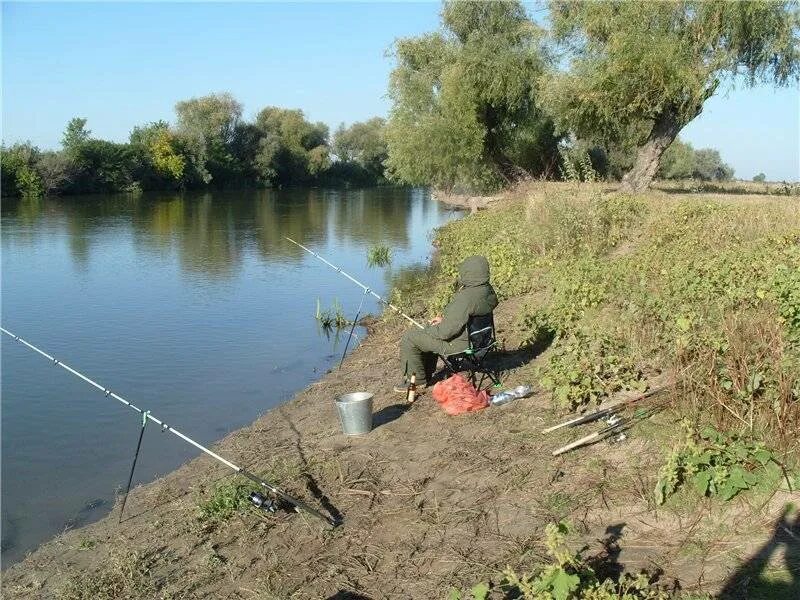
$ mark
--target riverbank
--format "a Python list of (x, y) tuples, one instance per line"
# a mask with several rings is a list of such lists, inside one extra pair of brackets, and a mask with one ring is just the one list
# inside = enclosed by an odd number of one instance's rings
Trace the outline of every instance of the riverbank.
[[(416, 314), (429, 314), (447, 298), (444, 285), (459, 257), (478, 250), (490, 253), (494, 281), (502, 300), (496, 312), (497, 331), (506, 348), (504, 386), (536, 381), (539, 389), (533, 397), (465, 416), (447, 417), (426, 395), (408, 411), (391, 388), (398, 370), (397, 340), (406, 327), (398, 320), (383, 321), (343, 365), (284, 404), (216, 444), (216, 451), (312, 503), (342, 514), (345, 525), (331, 532), (303, 515), (263, 515), (239, 501), (246, 485), (203, 456), (156, 482), (132, 490), (121, 525), (116, 514), (87, 527), (65, 533), (4, 572), (3, 588), (11, 597), (27, 598), (440, 598), (485, 580), (500, 584), (499, 573), (507, 566), (526, 572), (546, 560), (542, 540), (546, 524), (569, 518), (577, 528), (575, 546), (587, 542), (598, 563), (631, 571), (660, 571), (659, 581), (673, 589), (716, 592), (730, 583), (736, 568), (765, 542), (775, 544), (773, 561), (796, 559), (788, 544), (774, 542), (775, 519), (795, 494), (775, 485), (726, 501), (693, 497), (688, 491), (660, 507), (652, 491), (680, 420), (680, 398), (700, 390), (683, 386), (669, 390), (670, 408), (634, 427), (625, 443), (599, 445), (553, 458), (550, 451), (596, 428), (540, 434), (542, 428), (561, 419), (570, 404), (585, 406), (581, 381), (567, 386), (567, 404), (542, 385), (560, 363), (569, 367), (559, 344), (538, 333), (578, 322), (625, 337), (637, 354), (609, 363), (610, 348), (585, 359), (609, 367), (596, 373), (604, 386), (588, 390), (602, 399), (641, 381), (650, 386), (673, 373), (674, 353), (662, 351), (656, 316), (646, 315), (650, 329), (621, 319), (614, 285), (636, 300), (626, 281), (615, 281), (608, 269), (631, 269), (630, 260), (654, 270), (636, 271), (637, 277), (666, 278), (663, 288), (651, 288), (649, 294), (666, 302), (673, 292), (671, 274), (693, 282), (682, 255), (669, 253), (691, 240), (693, 257), (730, 247), (750, 248), (754, 239), (786, 236), (786, 261), (792, 260), (800, 229), (797, 207), (767, 198), (735, 198), (735, 213), (709, 199), (695, 197), (603, 203), (580, 199), (583, 191), (558, 186), (541, 191), (527, 189), (497, 200), (486, 210), (444, 228), (438, 236), (438, 271), (409, 284), (396, 298)], [(363, 389), (375, 392), (375, 431), (360, 439), (341, 435), (332, 400), (339, 393)], [(770, 563), (771, 592), (796, 584), (796, 571)], [(749, 308), (767, 311), (773, 289), (756, 289)], [(541, 198), (557, 194), (573, 198), (554, 214)], [(691, 330), (700, 332), (703, 314), (696, 313)], [(796, 455), (796, 446), (789, 446), (784, 460)], [(705, 240), (711, 230), (727, 236)], [(656, 250), (648, 245), (660, 234)], [(602, 243), (589, 255), (582, 251)]]

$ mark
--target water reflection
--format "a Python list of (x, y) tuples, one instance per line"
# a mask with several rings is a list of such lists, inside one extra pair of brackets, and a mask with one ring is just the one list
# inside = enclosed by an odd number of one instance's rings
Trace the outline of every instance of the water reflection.
[(3, 217), (15, 219), (20, 227), (6, 233), (9, 245), (36, 243), (38, 236), (45, 233), (36, 224), (46, 216), (50, 233), (54, 227), (67, 236), (74, 268), (79, 271), (86, 268), (99, 232), (115, 228), (130, 229), (135, 247), (142, 252), (152, 253), (177, 252), (183, 270), (188, 273), (199, 272), (215, 278), (231, 278), (239, 269), (246, 246), (253, 241), (263, 257), (302, 260), (302, 250), (284, 241), (286, 235), (304, 243), (311, 242), (327, 246), (329, 237), (366, 246), (385, 244), (402, 249), (409, 248), (411, 226), (421, 226), (430, 219), (430, 206), (424, 206), (425, 191), (395, 189), (339, 191), (335, 190), (298, 189), (280, 191), (268, 190), (187, 194), (148, 194), (140, 196), (94, 196), (71, 199), (4, 201)]
[[(352, 320), (364, 296), (361, 290), (284, 239), (285, 234), (315, 249), (382, 294), (389, 273), (426, 261), (431, 249), (427, 233), (450, 216), (423, 191), (390, 189), (343, 191), (297, 189), (195, 194), (157, 194), (12, 201), (2, 202), (2, 321), (5, 326), (170, 422), (174, 422), (199, 442), (209, 444), (288, 398), (328, 368), (337, 367), (350, 330), (320, 334), (313, 314), (317, 297), (325, 308), (337, 298), (345, 315)], [(113, 504), (115, 487), (125, 483), (139, 418), (95, 395), (80, 381), (58, 372), (25, 349), (2, 341), (2, 559), (7, 565), (70, 523), (101, 517)], [(196, 454), (194, 449), (153, 432), (147, 434), (134, 485), (173, 469)], [(394, 262), (388, 270), (367, 267), (367, 249), (377, 243), (390, 245)], [(381, 308), (368, 298), (362, 315)]]

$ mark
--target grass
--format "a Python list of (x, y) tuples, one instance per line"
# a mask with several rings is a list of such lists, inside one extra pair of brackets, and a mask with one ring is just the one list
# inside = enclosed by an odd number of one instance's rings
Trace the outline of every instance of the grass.
[(59, 595), (60, 600), (137, 600), (143, 598), (160, 598), (157, 582), (151, 574), (154, 557), (131, 551), (122, 553), (112, 553), (100, 569), (92, 573), (81, 573), (69, 578), (61, 589)]
[(337, 298), (334, 302), (331, 308), (322, 310), (320, 302), (318, 298), (316, 310), (315, 318), (321, 327), (326, 331), (343, 329), (349, 325), (349, 321), (344, 314), (342, 307)]
[(228, 520), (234, 515), (247, 509), (252, 505), (248, 497), (254, 487), (252, 484), (233, 481), (225, 481), (214, 488), (209, 498), (198, 503), (199, 519), (204, 522), (217, 523)]
[(385, 245), (377, 245), (369, 248), (367, 255), (367, 262), (369, 267), (381, 267), (388, 266), (391, 262), (392, 258), (391, 253), (391, 249)]
[[(265, 493), (258, 485), (240, 478), (232, 479), (228, 478), (214, 486), (210, 494), (198, 500), (198, 518), (202, 522), (214, 525), (227, 521), (236, 514), (252, 509), (253, 505), (249, 499), (250, 492), (255, 491)], [(275, 459), (267, 472), (260, 475), (266, 481), (279, 486), (283, 484), (300, 478), (308, 465), (304, 466), (300, 463), (283, 459)]]
[[(699, 428), (709, 424), (722, 431), (765, 442), (784, 462), (795, 463), (800, 441), (796, 435), (800, 422), (800, 204), (781, 198), (655, 194), (633, 197), (590, 184), (541, 184), (518, 193), (515, 199), (449, 224), (437, 231), (438, 260), (435, 270), (410, 274), (399, 281), (392, 298), (414, 314), (438, 314), (452, 294), (457, 266), (466, 255), (484, 254), (490, 262), (493, 284), (501, 299), (515, 301), (519, 338), (533, 344), (542, 338), (552, 342), (536, 370), (525, 373), (550, 390), (555, 409), (578, 409), (601, 402), (618, 390), (645, 389), (650, 378), (667, 371), (678, 381), (671, 399), (673, 411)], [(667, 449), (679, 432), (678, 427), (661, 441)]]
[(758, 194), (780, 196), (800, 196), (800, 184), (787, 182), (720, 181), (722, 182), (691, 180), (679, 180), (677, 181), (659, 181), (654, 185), (656, 189), (672, 193), (714, 193), (737, 194)]
[(437, 310), (450, 297), (448, 283), (463, 255), (486, 254), (492, 267), (492, 281), (501, 297), (524, 296), (534, 299), (519, 319), (535, 338), (552, 331), (556, 335), (550, 358), (540, 375), (552, 390), (554, 402), (561, 407), (597, 402), (617, 390), (640, 386), (651, 374), (668, 369), (680, 375), (681, 409), (696, 421), (707, 415), (717, 427), (773, 438), (784, 449), (798, 443), (792, 433), (800, 421), (800, 206), (775, 199), (714, 200), (701, 197), (648, 198), (603, 194), (594, 186), (571, 186), (535, 192), (505, 208), (481, 213), (447, 225), (439, 234), (440, 266), (430, 310)]
[(88, 550), (94, 548), (96, 545), (96, 541), (92, 539), (88, 538), (84, 538), (79, 541), (78, 549), (83, 550)]

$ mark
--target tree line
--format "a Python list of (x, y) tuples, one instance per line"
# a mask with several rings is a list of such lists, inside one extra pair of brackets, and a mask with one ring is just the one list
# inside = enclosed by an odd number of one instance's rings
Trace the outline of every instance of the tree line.
[(430, 184), (443, 188), (486, 189), (502, 187), (530, 177), (557, 177), (566, 157), (588, 158), (594, 170), (608, 178), (619, 178), (628, 192), (647, 188), (655, 176), (725, 179), (733, 175), (714, 150), (693, 150), (686, 144), (675, 142), (680, 131), (702, 111), (704, 102), (718, 91), (741, 83), (748, 86), (768, 82), (780, 87), (797, 81), (800, 70), (800, 19), (795, 1), (753, 0), (730, 2), (723, 0), (608, 1), (552, 0), (548, 5), (548, 30), (535, 23), (518, 0), (487, 2), (444, 1), (439, 31), (397, 41), (393, 50), (397, 65), (390, 76), (389, 93), (393, 103), (387, 126), (389, 175), (409, 183)]
[(226, 92), (177, 102), (175, 126), (159, 121), (135, 127), (125, 144), (94, 138), (84, 118), (73, 118), (66, 126), (59, 151), (42, 151), (26, 142), (3, 148), (0, 157), (2, 176), (2, 195), (7, 196), (35, 196), (55, 194), (106, 193), (151, 190), (280, 186), (287, 185), (377, 185), (385, 182), (383, 164), (387, 156), (383, 119), (375, 118), (346, 127), (342, 123), (330, 137), (327, 124), (309, 122), (301, 110), (267, 107), (259, 112), (253, 122), (242, 120), (242, 105)]
[(780, 87), (797, 81), (800, 74), (800, 17), (795, 0), (666, 0), (659, 2), (552, 0), (548, 5), (548, 30), (535, 23), (519, 0), (448, 0), (443, 3), (440, 30), (394, 42), (395, 66), (389, 78), (390, 115), (387, 121), (377, 118), (337, 129), (331, 137), (326, 124), (308, 122), (302, 111), (267, 106), (250, 123), (242, 120), (242, 106), (229, 94), (214, 94), (177, 103), (175, 126), (162, 121), (134, 128), (125, 145), (93, 138), (84, 119), (73, 119), (66, 127), (61, 152), (43, 151), (24, 143), (2, 149), (3, 195), (245, 186), (369, 184), (391, 182), (467, 191), (498, 189), (528, 178), (556, 178), (577, 170), (570, 163), (589, 165), (594, 176), (620, 180), (625, 191), (643, 190), (656, 178), (732, 179), (733, 171), (713, 149), (695, 149), (677, 139), (679, 132), (701, 112), (705, 101), (722, 88), (768, 82)]

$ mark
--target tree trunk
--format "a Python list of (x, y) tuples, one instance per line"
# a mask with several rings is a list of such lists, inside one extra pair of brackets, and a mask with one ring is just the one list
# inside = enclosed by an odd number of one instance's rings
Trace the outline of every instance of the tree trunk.
[(646, 141), (638, 150), (634, 165), (622, 178), (621, 191), (631, 193), (641, 192), (648, 188), (654, 179), (662, 154), (674, 140), (683, 126), (674, 109), (668, 107), (658, 116)]
[(520, 166), (515, 164), (506, 154), (502, 147), (502, 142), (497, 131), (503, 118), (495, 107), (488, 104), (483, 107), (482, 116), (483, 123), (486, 129), (483, 152), (484, 158), (489, 164), (493, 165), (497, 173), (507, 186), (512, 186), (517, 183), (531, 178), (530, 173)]

